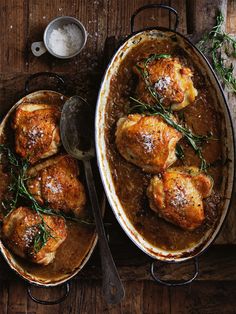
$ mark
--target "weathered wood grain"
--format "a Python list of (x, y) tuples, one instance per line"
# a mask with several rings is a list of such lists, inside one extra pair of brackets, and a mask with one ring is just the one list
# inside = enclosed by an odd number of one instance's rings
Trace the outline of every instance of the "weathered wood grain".
[(2, 282), (0, 286), (0, 309), (2, 313), (3, 314), (7, 314), (9, 293), (8, 295), (9, 288), (8, 290), (9, 286), (9, 282), (4, 282), (4, 283)]
[(171, 308), (171, 299), (170, 288), (158, 285), (154, 283), (149, 281), (145, 281), (144, 283), (143, 292), (143, 314), (158, 314), (171, 313), (172, 309)]
[(215, 0), (214, 2), (210, 0), (186, 0), (187, 8), (187, 22), (188, 34), (193, 34), (192, 39), (195, 43), (201, 38), (203, 34), (211, 29), (215, 25), (215, 21), (216, 15), (220, 9), (225, 16), (227, 15), (227, 0)]
[[(177, 30), (179, 32), (183, 34), (186, 34), (187, 32), (187, 27), (186, 10), (186, 1), (178, 0), (171, 0), (170, 2), (170, 6), (177, 10), (177, 11), (179, 15), (179, 26)], [(173, 14), (171, 14), (171, 28), (173, 28), (175, 19)]]
[[(75, 282), (72, 283), (71, 293), (65, 301), (61, 305), (46, 306), (38, 305), (29, 300), (25, 305), (26, 293), (18, 293), (18, 298), (14, 299), (14, 304), (9, 305), (5, 304), (0, 308), (1, 313), (28, 314), (49, 314), (53, 313), (62, 314), (75, 314), (79, 313), (88, 314), (99, 314), (104, 313), (115, 314), (119, 314), (123, 313), (128, 314), (165, 314), (169, 313), (182, 314), (188, 313), (198, 314), (235, 313), (236, 303), (236, 281), (226, 282), (195, 282), (189, 286), (172, 288), (163, 287), (152, 282), (142, 281), (135, 283), (131, 281), (125, 282), (126, 298), (120, 305), (107, 305), (102, 298), (101, 285), (100, 281), (88, 281), (79, 283)], [(50, 288), (45, 295), (48, 299), (52, 299), (58, 291), (54, 291)], [(17, 290), (25, 291), (25, 283), (20, 281), (17, 285)], [(8, 288), (8, 283), (3, 282), (0, 288), (0, 291)], [(37, 297), (41, 293), (37, 290)]]
[(227, 16), (226, 31), (230, 33), (236, 33), (236, 22), (235, 24), (236, 18), (236, 1), (234, 0), (228, 0), (227, 5)]
[[(142, 1), (144, 0), (127, 0), (123, 1), (123, 6), (119, 0), (114, 0), (108, 2), (108, 14), (109, 16), (108, 21), (107, 36), (116, 36), (119, 38), (129, 34), (131, 30), (130, 25), (130, 20), (133, 13), (141, 6), (153, 3), (153, 0)], [(146, 27), (159, 26), (169, 27), (169, 13), (167, 10), (159, 9), (148, 9), (138, 14), (135, 20), (135, 30), (137, 31), (142, 29)], [(171, 3), (167, 0), (163, 1), (155, 1), (155, 3), (160, 3), (169, 5)]]
[(8, 294), (8, 298), (7, 313), (9, 314), (22, 313), (26, 313), (27, 311), (27, 305), (26, 290), (24, 289), (22, 289), (22, 283), (20, 280), (16, 282), (11, 282), (9, 283)]
[(177, 314), (211, 314), (224, 313), (231, 314), (235, 313), (236, 303), (236, 292), (235, 294), (236, 283), (234, 282), (229, 283), (221, 282), (217, 282), (213, 284), (208, 282), (202, 283), (197, 282), (189, 286), (177, 288), (171, 288), (171, 312)]
[(1, 27), (0, 38), (1, 42), (0, 49), (0, 72), (4, 72), (7, 73), (11, 72), (18, 73), (24, 72), (25, 66), (25, 51), (27, 39), (28, 7), (27, 1), (2, 0), (0, 3), (0, 22)]

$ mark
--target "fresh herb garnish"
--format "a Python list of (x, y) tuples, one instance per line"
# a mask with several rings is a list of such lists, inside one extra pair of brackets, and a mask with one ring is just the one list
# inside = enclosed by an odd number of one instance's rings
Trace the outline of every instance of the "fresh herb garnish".
[(129, 98), (132, 100), (137, 104), (132, 107), (130, 112), (136, 112), (144, 114), (153, 115), (158, 115), (162, 117), (165, 122), (174, 128), (181, 133), (185, 137), (189, 144), (193, 149), (198, 156), (201, 162), (200, 169), (205, 172), (208, 166), (207, 163), (202, 154), (202, 151), (201, 146), (205, 141), (209, 139), (209, 137), (205, 135), (199, 135), (195, 134), (189, 129), (183, 126), (177, 122), (173, 119), (173, 115), (170, 112), (163, 108), (163, 106), (158, 102), (154, 105), (152, 105), (146, 104), (132, 97)]
[(183, 148), (180, 144), (177, 143), (176, 146), (176, 151), (175, 152), (178, 159), (183, 160), (185, 156)]
[[(146, 85), (146, 87), (155, 102), (155, 105), (150, 105), (143, 102), (133, 97), (129, 98), (137, 104), (130, 108), (130, 112), (136, 112), (143, 113), (151, 115), (158, 115), (162, 117), (167, 123), (181, 133), (182, 133), (199, 158), (201, 163), (199, 168), (203, 171), (207, 171), (208, 165), (202, 154), (202, 150), (201, 145), (207, 140), (211, 137), (204, 135), (200, 135), (194, 134), (191, 130), (176, 122), (173, 116), (171, 108), (166, 109), (162, 104), (163, 99), (159, 93), (158, 93), (149, 79), (148, 64), (154, 60), (161, 58), (169, 58), (172, 56), (168, 54), (155, 54), (147, 58), (142, 61), (142, 66), (136, 65), (137, 70), (139, 71)], [(183, 160), (184, 156), (184, 152), (181, 146), (181, 152), (177, 147), (177, 153)]]
[(232, 63), (228, 66), (226, 65), (225, 60), (222, 55), (223, 48), (226, 55), (230, 57), (236, 57), (236, 40), (222, 30), (224, 19), (222, 12), (219, 12), (216, 18), (216, 24), (209, 33), (204, 35), (202, 39), (198, 42), (197, 47), (204, 53), (209, 55), (212, 61), (213, 66), (217, 73), (223, 81), (231, 91), (236, 93), (236, 79), (233, 74), (234, 68)]
[(47, 241), (51, 238), (55, 238), (52, 234), (51, 229), (45, 222), (42, 217), (42, 221), (36, 226), (37, 230), (37, 233), (35, 237), (33, 242), (34, 252), (37, 253), (46, 245)]
[(11, 194), (10, 198), (3, 201), (2, 204), (8, 211), (15, 209), (20, 199), (26, 201), (30, 208), (37, 212), (41, 219), (41, 222), (37, 226), (38, 233), (34, 239), (34, 251), (37, 253), (47, 242), (50, 238), (54, 238), (50, 227), (46, 223), (43, 218), (43, 214), (48, 215), (60, 216), (66, 219), (90, 225), (94, 223), (89, 222), (89, 221), (68, 216), (61, 212), (56, 212), (50, 208), (42, 206), (37, 202), (33, 195), (29, 193), (25, 182), (29, 179), (27, 175), (27, 171), (29, 167), (29, 163), (24, 159), (18, 157), (12, 152), (10, 148), (0, 143), (0, 147), (1, 161), (3, 153), (7, 160), (7, 164), (11, 178), (11, 183), (9, 186), (9, 191)]

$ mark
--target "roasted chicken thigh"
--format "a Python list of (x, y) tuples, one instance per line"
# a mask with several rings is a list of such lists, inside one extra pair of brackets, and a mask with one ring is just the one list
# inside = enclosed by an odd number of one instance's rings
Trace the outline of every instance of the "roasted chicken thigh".
[(42, 247), (38, 249), (37, 248), (40, 243), (40, 235), (42, 232), (40, 225), (42, 218), (34, 211), (26, 207), (20, 207), (10, 212), (5, 218), (4, 217), (2, 231), (2, 238), (7, 247), (10, 249), (17, 255), (38, 264), (47, 265), (53, 261), (55, 257), (56, 251), (66, 238), (67, 236), (67, 227), (64, 218), (55, 216), (42, 215), (46, 226), (50, 232), (50, 236)]
[(177, 142), (182, 138), (182, 134), (170, 126), (159, 116), (146, 116), (138, 114), (132, 114), (118, 120), (116, 134), (116, 145), (121, 155), (128, 161), (142, 168), (145, 172), (156, 173), (163, 171), (176, 161), (176, 155), (175, 150)]
[(204, 173), (200, 172), (198, 168), (194, 167), (178, 167), (174, 168), (167, 169), (161, 176), (154, 176), (151, 180), (150, 184), (147, 190), (147, 195), (149, 199), (149, 203), (152, 210), (156, 212), (159, 216), (172, 223), (186, 230), (193, 230), (200, 226), (204, 220), (205, 216), (204, 212), (203, 199), (208, 197), (211, 193), (213, 185), (213, 179)]
[(61, 211), (67, 214), (74, 213), (75, 216), (80, 216), (86, 202), (86, 197), (83, 184), (78, 180), (79, 171), (77, 161), (68, 155), (60, 155), (53, 158), (51, 158), (29, 169), (28, 174), (30, 178), (27, 182), (27, 186), (29, 191), (41, 205), (45, 205), (57, 211)]
[(192, 78), (193, 74), (190, 68), (182, 66), (178, 58), (173, 58), (169, 57), (167, 58), (158, 58), (148, 63), (144, 61), (139, 62), (134, 68), (134, 72), (138, 75), (139, 81), (136, 91), (138, 98), (142, 101), (146, 103), (151, 104), (155, 102), (153, 97), (147, 87), (149, 84), (163, 99), (163, 106), (171, 106), (172, 110), (179, 110), (185, 107), (195, 100), (195, 98), (197, 95), (197, 90), (194, 88)]
[(60, 142), (59, 126), (60, 112), (58, 106), (45, 104), (31, 104), (27, 103), (19, 106), (16, 110), (12, 125), (12, 126), (15, 131), (15, 149), (17, 154), (24, 158), (28, 159), (30, 163), (34, 163), (41, 159), (46, 158), (56, 153), (57, 153)]

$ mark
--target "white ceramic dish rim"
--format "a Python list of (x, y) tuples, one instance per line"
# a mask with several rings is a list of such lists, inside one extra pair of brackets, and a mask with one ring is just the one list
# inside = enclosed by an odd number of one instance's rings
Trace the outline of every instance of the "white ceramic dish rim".
[[(199, 255), (205, 251), (215, 239), (219, 232), (222, 226), (229, 209), (234, 186), (235, 164), (234, 166), (235, 156), (235, 144), (232, 120), (230, 113), (223, 91), (217, 78), (211, 66), (205, 57), (189, 40), (179, 33), (162, 27), (159, 27), (137, 32), (129, 36), (121, 46), (117, 50), (109, 64), (105, 73), (100, 89), (97, 101), (95, 125), (95, 134), (96, 150), (99, 169), (103, 184), (108, 200), (116, 218), (127, 235), (139, 248), (154, 259), (170, 262), (182, 262), (195, 257)], [(163, 250), (153, 246), (139, 234), (128, 219), (116, 194), (108, 160), (106, 157), (106, 149), (104, 129), (105, 124), (106, 104), (106, 98), (108, 97), (111, 78), (117, 69), (119, 65), (118, 59), (123, 60), (127, 52), (125, 49), (131, 42), (139, 41), (139, 38), (145, 34), (149, 34), (152, 32), (167, 32), (177, 36), (194, 50), (196, 54), (204, 64), (204, 70), (207, 70), (212, 83), (221, 99), (221, 106), (224, 111), (224, 116), (227, 126), (228, 140), (231, 141), (229, 156), (232, 161), (228, 170), (227, 195), (231, 196), (225, 201), (220, 220), (209, 238), (206, 240), (208, 232), (196, 246), (188, 250), (172, 252)], [(115, 70), (111, 67), (115, 67)]]
[[(0, 239), (0, 250), (3, 256), (10, 267), (16, 273), (25, 280), (31, 284), (42, 287), (54, 287), (63, 284), (67, 282), (80, 272), (90, 258), (92, 254), (97, 243), (97, 235), (95, 231), (93, 237), (91, 241), (91, 245), (82, 262), (79, 267), (74, 270), (69, 276), (67, 275), (60, 279), (56, 281), (51, 282), (48, 280), (43, 281), (43, 279), (40, 279), (27, 272), (21, 267), (18, 264), (14, 257), (11, 253), (4, 245)], [(0, 136), (4, 129), (6, 123), (8, 119), (15, 109), (24, 101), (26, 97), (28, 98), (37, 96), (41, 93), (52, 93), (61, 97), (67, 97), (62, 94), (58, 92), (51, 90), (40, 90), (31, 93), (21, 98), (7, 113), (1, 122), (0, 127)]]

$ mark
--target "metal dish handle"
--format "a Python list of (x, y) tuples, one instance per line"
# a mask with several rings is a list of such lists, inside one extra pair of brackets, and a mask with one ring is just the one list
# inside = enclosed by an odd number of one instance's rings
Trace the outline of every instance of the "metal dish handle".
[(167, 5), (161, 4), (147, 4), (137, 9), (133, 14), (131, 18), (131, 33), (134, 33), (134, 26), (135, 18), (141, 11), (152, 8), (161, 8), (166, 9), (170, 11), (175, 14), (176, 20), (175, 18), (175, 22), (174, 29), (172, 30), (176, 31), (179, 23), (179, 16), (177, 10)]
[(168, 281), (162, 280), (159, 276), (155, 274), (155, 267), (156, 269), (155, 261), (152, 262), (151, 265), (150, 271), (153, 279), (158, 283), (171, 287), (172, 286), (181, 286), (189, 284), (194, 280), (195, 280), (199, 273), (199, 265), (198, 260), (196, 257), (194, 260), (194, 264), (195, 268), (193, 276), (190, 279), (182, 281)]
[[(46, 305), (53, 305), (58, 304), (64, 301), (67, 297), (70, 291), (70, 283), (66, 283), (65, 285), (64, 283), (65, 291), (65, 292), (63, 296), (56, 300), (43, 300), (39, 299), (36, 297), (32, 295), (31, 288), (32, 285), (28, 285), (27, 290), (28, 296), (35, 302), (39, 304)], [(45, 287), (40, 287), (43, 288)]]
[(55, 73), (51, 72), (40, 72), (33, 74), (28, 77), (25, 83), (25, 90), (24, 88), (25, 94), (28, 94), (29, 92), (29, 86), (31, 81), (41, 76), (44, 76), (50, 78), (55, 78), (57, 80), (58, 84), (58, 90), (62, 91), (63, 93), (65, 90), (65, 82), (63, 78), (59, 75)]

